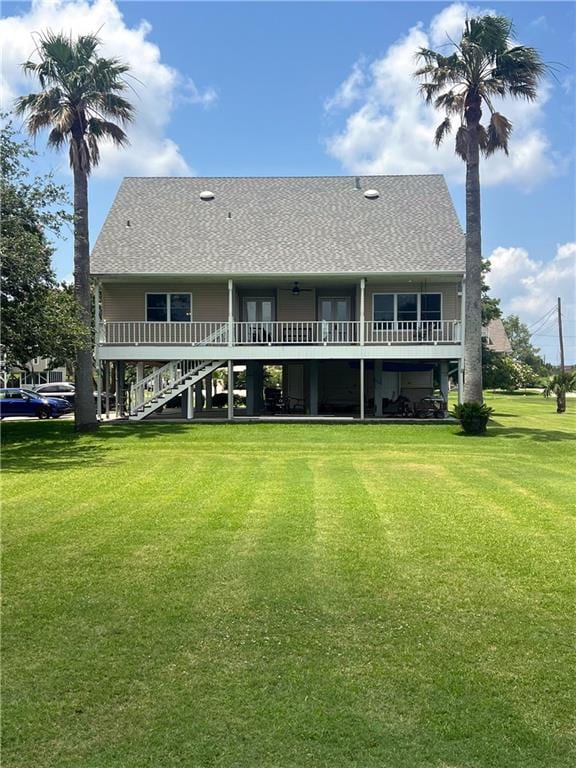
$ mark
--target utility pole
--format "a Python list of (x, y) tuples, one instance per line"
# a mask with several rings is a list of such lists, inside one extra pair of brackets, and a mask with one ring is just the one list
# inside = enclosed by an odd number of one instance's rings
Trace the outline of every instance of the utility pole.
[(559, 336), (560, 358), (560, 367), (562, 375), (565, 371), (564, 350), (563, 339), (562, 324), (561, 303), (561, 299), (562, 298), (558, 297), (558, 326)]

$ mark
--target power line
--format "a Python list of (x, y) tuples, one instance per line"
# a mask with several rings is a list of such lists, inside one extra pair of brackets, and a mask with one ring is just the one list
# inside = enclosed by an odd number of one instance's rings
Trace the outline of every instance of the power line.
[(545, 313), (545, 315), (538, 320), (528, 326), (528, 329), (532, 328), (536, 325), (538, 325), (541, 321), (545, 319), (554, 312), (556, 311), (556, 306), (553, 306), (549, 311)]
[(547, 330), (554, 324), (555, 318), (552, 317), (538, 327), (535, 331), (530, 334), (530, 339), (534, 336), (539, 335), (542, 331)]
[(538, 327), (532, 330), (532, 334), (537, 333), (547, 326), (552, 322), (556, 322), (556, 318), (555, 314), (551, 314), (538, 324)]

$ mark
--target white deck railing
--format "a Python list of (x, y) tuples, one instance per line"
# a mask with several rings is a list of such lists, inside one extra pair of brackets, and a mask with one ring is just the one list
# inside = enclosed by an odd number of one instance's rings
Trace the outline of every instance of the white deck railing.
[(457, 343), (461, 342), (460, 321), (367, 321), (365, 325), (365, 343), (385, 345), (392, 344), (420, 344)]
[(286, 321), (284, 322), (235, 322), (235, 343), (239, 345), (295, 345), (354, 344), (359, 342), (359, 323), (354, 321)]
[(107, 344), (130, 345), (151, 344), (172, 345), (228, 345), (228, 323), (218, 322), (160, 322), (128, 321), (103, 322), (101, 340)]
[[(361, 343), (361, 323), (357, 321), (286, 321), (282, 322), (233, 322), (233, 346), (271, 345), (356, 345)], [(112, 321), (101, 323), (100, 343), (114, 345), (171, 345), (194, 346), (227, 346), (229, 341), (229, 324), (225, 322), (175, 322)], [(447, 321), (401, 321), (397, 322), (365, 321), (363, 344), (371, 345), (461, 343), (461, 329), (459, 320)]]

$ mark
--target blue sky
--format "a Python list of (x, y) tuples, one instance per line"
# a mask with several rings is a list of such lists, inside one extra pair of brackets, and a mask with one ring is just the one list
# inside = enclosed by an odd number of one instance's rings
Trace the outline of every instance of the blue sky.
[[(576, 255), (574, 168), (575, 86), (575, 7), (569, 2), (495, 2), (485, 3), (387, 2), (251, 3), (139, 2), (115, 3), (111, 0), (44, 0), (33, 3), (4, 3), (0, 25), (4, 51), (2, 93), (6, 102), (29, 88), (17, 68), (32, 50), (31, 31), (49, 27), (83, 32), (99, 28), (106, 52), (127, 58), (141, 83), (136, 85), (137, 122), (131, 131), (132, 147), (127, 153), (104, 152), (102, 166), (91, 182), (91, 236), (94, 241), (123, 175), (327, 175), (347, 173), (445, 173), (461, 220), (464, 215), (463, 165), (453, 155), (451, 141), (438, 152), (430, 140), (438, 118), (417, 99), (415, 83), (409, 79), (413, 51), (419, 44), (448, 45), (448, 35), (455, 37), (466, 13), (494, 10), (513, 18), (519, 41), (537, 47), (546, 61), (555, 63), (556, 78), (549, 78), (536, 105), (509, 103), (501, 108), (514, 122), (511, 157), (498, 156), (483, 165), (483, 253), (495, 263), (491, 283), (507, 312), (516, 312), (534, 328), (560, 294), (564, 299), (570, 360), (576, 363), (574, 319), (574, 262)], [(60, 277), (70, 276), (72, 269), (72, 244), (70, 240), (59, 246), (55, 262)], [(552, 323), (533, 339), (551, 361), (558, 358)], [(65, 156), (43, 154), (38, 167), (51, 167), (66, 184), (70, 182)], [(42, 137), (36, 145), (43, 152)]]

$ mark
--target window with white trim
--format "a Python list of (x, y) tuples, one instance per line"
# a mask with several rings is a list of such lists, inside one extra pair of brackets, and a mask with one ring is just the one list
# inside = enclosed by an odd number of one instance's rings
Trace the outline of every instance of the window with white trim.
[(373, 295), (373, 321), (378, 322), (441, 321), (442, 309), (442, 293), (378, 293)]
[(375, 294), (373, 298), (373, 317), (374, 321), (387, 322), (395, 321), (395, 294)]
[(396, 295), (397, 305), (397, 320), (403, 322), (414, 321), (418, 321), (418, 311), (419, 307), (418, 294), (414, 293), (400, 293)]
[(149, 322), (186, 322), (191, 321), (192, 315), (192, 295), (189, 293), (146, 293), (146, 320)]

